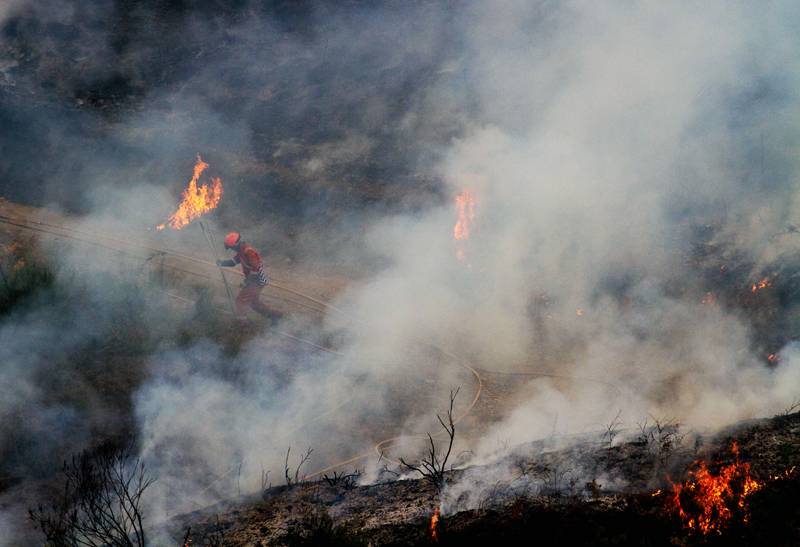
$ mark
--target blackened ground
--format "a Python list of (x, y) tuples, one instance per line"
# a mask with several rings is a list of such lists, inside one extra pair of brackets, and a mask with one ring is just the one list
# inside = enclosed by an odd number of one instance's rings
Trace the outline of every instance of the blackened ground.
[[(795, 252), (779, 255), (766, 265), (737, 248), (734, 243), (716, 235), (716, 229), (708, 226), (687, 257), (687, 270), (690, 275), (681, 274), (680, 278), (674, 279), (672, 290), (685, 294), (694, 294), (697, 301), (709, 306), (716, 306), (739, 311), (746, 317), (754, 332), (752, 339), (752, 350), (763, 358), (765, 366), (771, 367), (778, 364), (777, 355), (786, 344), (797, 339), (797, 334), (800, 330), (800, 275), (797, 268), (800, 263), (800, 254)], [(774, 234), (777, 237), (800, 240), (800, 233), (792, 225), (787, 225), (785, 232)]]
[[(438, 545), (479, 546), (501, 542), (505, 545), (555, 544), (574, 545), (797, 545), (800, 540), (800, 473), (790, 471), (800, 460), (800, 446), (796, 434), (800, 426), (800, 412), (763, 420), (739, 424), (706, 441), (703, 451), (687, 450), (675, 457), (680, 462), (670, 480), (681, 481), (681, 469), (690, 466), (695, 456), (707, 460), (711, 471), (732, 461), (732, 442), (739, 444), (741, 463), (749, 463), (754, 476), (764, 484), (760, 490), (748, 497), (746, 521), (737, 512), (728, 529), (704, 537), (686, 528), (678, 515), (666, 508), (672, 491), (667, 476), (645, 458), (633, 457), (643, 449), (636, 442), (619, 446), (613, 452), (628, 455), (624, 458), (610, 458), (615, 469), (633, 481), (628, 492), (610, 492), (604, 485), (589, 481), (591, 462), (608, 464), (611, 451), (597, 444), (581, 443), (553, 452), (540, 444), (516, 448), (517, 457), (532, 467), (563, 459), (589, 472), (571, 489), (543, 491), (536, 495), (508, 494), (504, 501), (487, 499), (477, 508), (439, 517), (436, 542), (431, 537), (431, 518), (441, 499), (428, 479), (390, 481), (365, 487), (327, 481), (271, 488), (256, 497), (233, 499), (172, 520), (173, 536), (182, 538), (189, 526), (195, 544), (208, 544), (221, 537), (228, 546), (306, 545), (342, 545), (405, 546)], [(660, 475), (661, 489), (643, 487), (635, 478), (645, 472)], [(448, 481), (456, 485), (469, 470), (448, 473)]]

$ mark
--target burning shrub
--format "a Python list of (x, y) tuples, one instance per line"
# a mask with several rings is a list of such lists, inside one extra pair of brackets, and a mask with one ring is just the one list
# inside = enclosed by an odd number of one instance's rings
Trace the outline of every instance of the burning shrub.
[(688, 472), (691, 478), (683, 483), (674, 485), (674, 491), (667, 501), (667, 508), (679, 515), (687, 532), (692, 536), (722, 535), (733, 522), (747, 523), (749, 515), (748, 497), (763, 486), (751, 476), (749, 464), (740, 462), (735, 442), (732, 449), (736, 459), (734, 463), (721, 468), (717, 476), (712, 475), (704, 462), (695, 462), (697, 469)]

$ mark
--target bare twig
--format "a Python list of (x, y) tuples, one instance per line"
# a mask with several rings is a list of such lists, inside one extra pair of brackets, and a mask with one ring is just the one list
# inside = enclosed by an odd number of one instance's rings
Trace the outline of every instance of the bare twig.
[(388, 480), (392, 480), (400, 477), (401, 473), (397, 471), (389, 470), (388, 465), (384, 464), (379, 473), (379, 478), (383, 476), (384, 475), (390, 475), (390, 479)]
[(794, 397), (791, 406), (786, 409), (785, 410), (781, 415), (783, 416), (787, 416), (797, 411), (798, 408), (800, 408), (800, 400), (796, 397)]
[(468, 454), (474, 457), (475, 455), (474, 451), (472, 450), (466, 450), (461, 452), (456, 456), (455, 457), (453, 462), (451, 465), (451, 470), (454, 468), (457, 463), (459, 458), (463, 455)]
[(359, 477), (363, 474), (362, 470), (357, 469), (351, 473), (347, 474), (343, 471), (338, 475), (334, 470), (332, 478), (325, 474), (322, 479), (330, 486), (342, 485), (347, 490), (353, 488), (356, 484)]
[(606, 431), (605, 431), (601, 442), (605, 442), (606, 437), (608, 437), (608, 448), (610, 449), (613, 443), (614, 438), (620, 433), (626, 430), (617, 428), (622, 423), (618, 420), (623, 410), (620, 409), (616, 416), (612, 420), (606, 427)]
[(290, 468), (288, 463), (290, 451), (290, 447), (288, 448), (285, 464), (285, 477), (287, 485), (298, 484), (305, 481), (305, 476), (302, 477), (302, 480), (299, 476), (300, 470), (302, 466), (309, 458), (313, 450), (310, 446), (306, 454), (301, 454), (301, 459), (295, 471), (294, 480), (290, 475)]
[(446, 468), (446, 464), (451, 452), (455, 434), (455, 426), (453, 418), (453, 407), (455, 398), (459, 392), (458, 388), (455, 392), (451, 391), (450, 400), (450, 406), (447, 412), (447, 424), (437, 413), (437, 418), (447, 434), (449, 438), (448, 448), (444, 456), (440, 458), (436, 451), (436, 447), (432, 436), (428, 434), (430, 447), (427, 455), (422, 458), (419, 465), (413, 465), (406, 462), (403, 458), (399, 458), (400, 463), (410, 469), (419, 473), (430, 480), (439, 491), (444, 484), (444, 475)]
[[(679, 424), (676, 419), (658, 418), (651, 415), (642, 423), (637, 422), (640, 432), (638, 439), (645, 449), (651, 464), (655, 464), (657, 469), (662, 470), (666, 468), (672, 456), (681, 448), (683, 439), (692, 431), (679, 432)], [(653, 425), (649, 425), (649, 418), (653, 418)]]
[(133, 457), (134, 442), (106, 442), (95, 450), (74, 455), (71, 464), (64, 463), (66, 482), (62, 498), (46, 509), (41, 506), (36, 510), (29, 508), (30, 517), (45, 535), (47, 544), (55, 546), (65, 545), (87, 547), (102, 545), (117, 547), (145, 547), (146, 543), (140, 502), (143, 492), (155, 481), (147, 475), (145, 466), (139, 459)]
[(269, 471), (265, 471), (263, 466), (263, 462), (260, 461), (262, 473), (261, 476), (261, 489), (262, 493), (266, 491), (268, 487), (267, 484)]
[(218, 515), (216, 515), (216, 521), (213, 527), (213, 531), (204, 537), (204, 547), (223, 547), (225, 544), (225, 527), (221, 522)]

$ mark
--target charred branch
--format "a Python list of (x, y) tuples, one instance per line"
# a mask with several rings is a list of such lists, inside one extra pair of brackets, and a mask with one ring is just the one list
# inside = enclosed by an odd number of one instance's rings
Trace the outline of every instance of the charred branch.
[(291, 447), (288, 448), (285, 463), (285, 478), (287, 486), (291, 486), (293, 484), (298, 484), (305, 481), (305, 475), (301, 478), (299, 474), (302, 466), (309, 458), (313, 450), (310, 446), (308, 450), (305, 454), (301, 454), (301, 458), (293, 477), (290, 474), (289, 458)]
[(100, 545), (116, 547), (142, 547), (146, 546), (141, 507), (141, 498), (144, 492), (154, 481), (147, 474), (144, 464), (137, 458), (133, 458), (134, 442), (117, 443), (110, 440), (91, 452), (85, 451), (79, 455), (73, 455), (71, 464), (64, 463), (66, 482), (62, 498), (53, 502), (50, 507), (29, 508), (30, 517), (45, 535), (47, 544), (56, 547), (94, 547)]
[[(682, 447), (682, 440), (691, 432), (680, 432), (680, 424), (674, 419), (664, 418), (660, 419), (651, 415), (642, 423), (637, 423), (640, 433), (637, 440), (644, 448), (650, 463), (655, 465), (657, 470), (666, 470), (670, 460)], [(652, 417), (653, 423), (648, 423)]]
[(604, 426), (606, 429), (603, 435), (601, 442), (605, 443), (608, 438), (608, 448), (611, 448), (615, 437), (620, 433), (626, 430), (622, 429), (619, 429), (619, 425), (621, 425), (619, 418), (622, 412), (621, 408), (612, 421), (609, 424)]
[(363, 472), (357, 469), (351, 473), (345, 473), (344, 471), (339, 474), (337, 474), (334, 470), (332, 478), (325, 474), (322, 479), (330, 486), (342, 486), (347, 490), (355, 487), (358, 480), (361, 476)]
[(455, 398), (459, 392), (458, 388), (455, 392), (451, 391), (450, 398), (450, 405), (447, 414), (447, 424), (437, 413), (437, 418), (447, 434), (449, 439), (448, 446), (443, 458), (437, 453), (436, 446), (432, 437), (429, 433), (428, 438), (430, 446), (427, 455), (423, 457), (418, 465), (409, 464), (402, 458), (399, 459), (402, 465), (416, 472), (429, 479), (439, 491), (443, 485), (447, 462), (451, 452), (455, 434), (455, 426), (453, 418), (453, 407)]

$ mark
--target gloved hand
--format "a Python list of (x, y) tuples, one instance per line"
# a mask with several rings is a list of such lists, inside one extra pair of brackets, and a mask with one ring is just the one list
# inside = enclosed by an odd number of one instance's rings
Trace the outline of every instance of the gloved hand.
[(240, 283), (239, 287), (242, 288), (244, 288), (254, 283), (254, 279), (250, 278), (246, 278)]
[(235, 261), (233, 260), (217, 260), (216, 262), (218, 266), (226, 267), (230, 267), (235, 266)]

